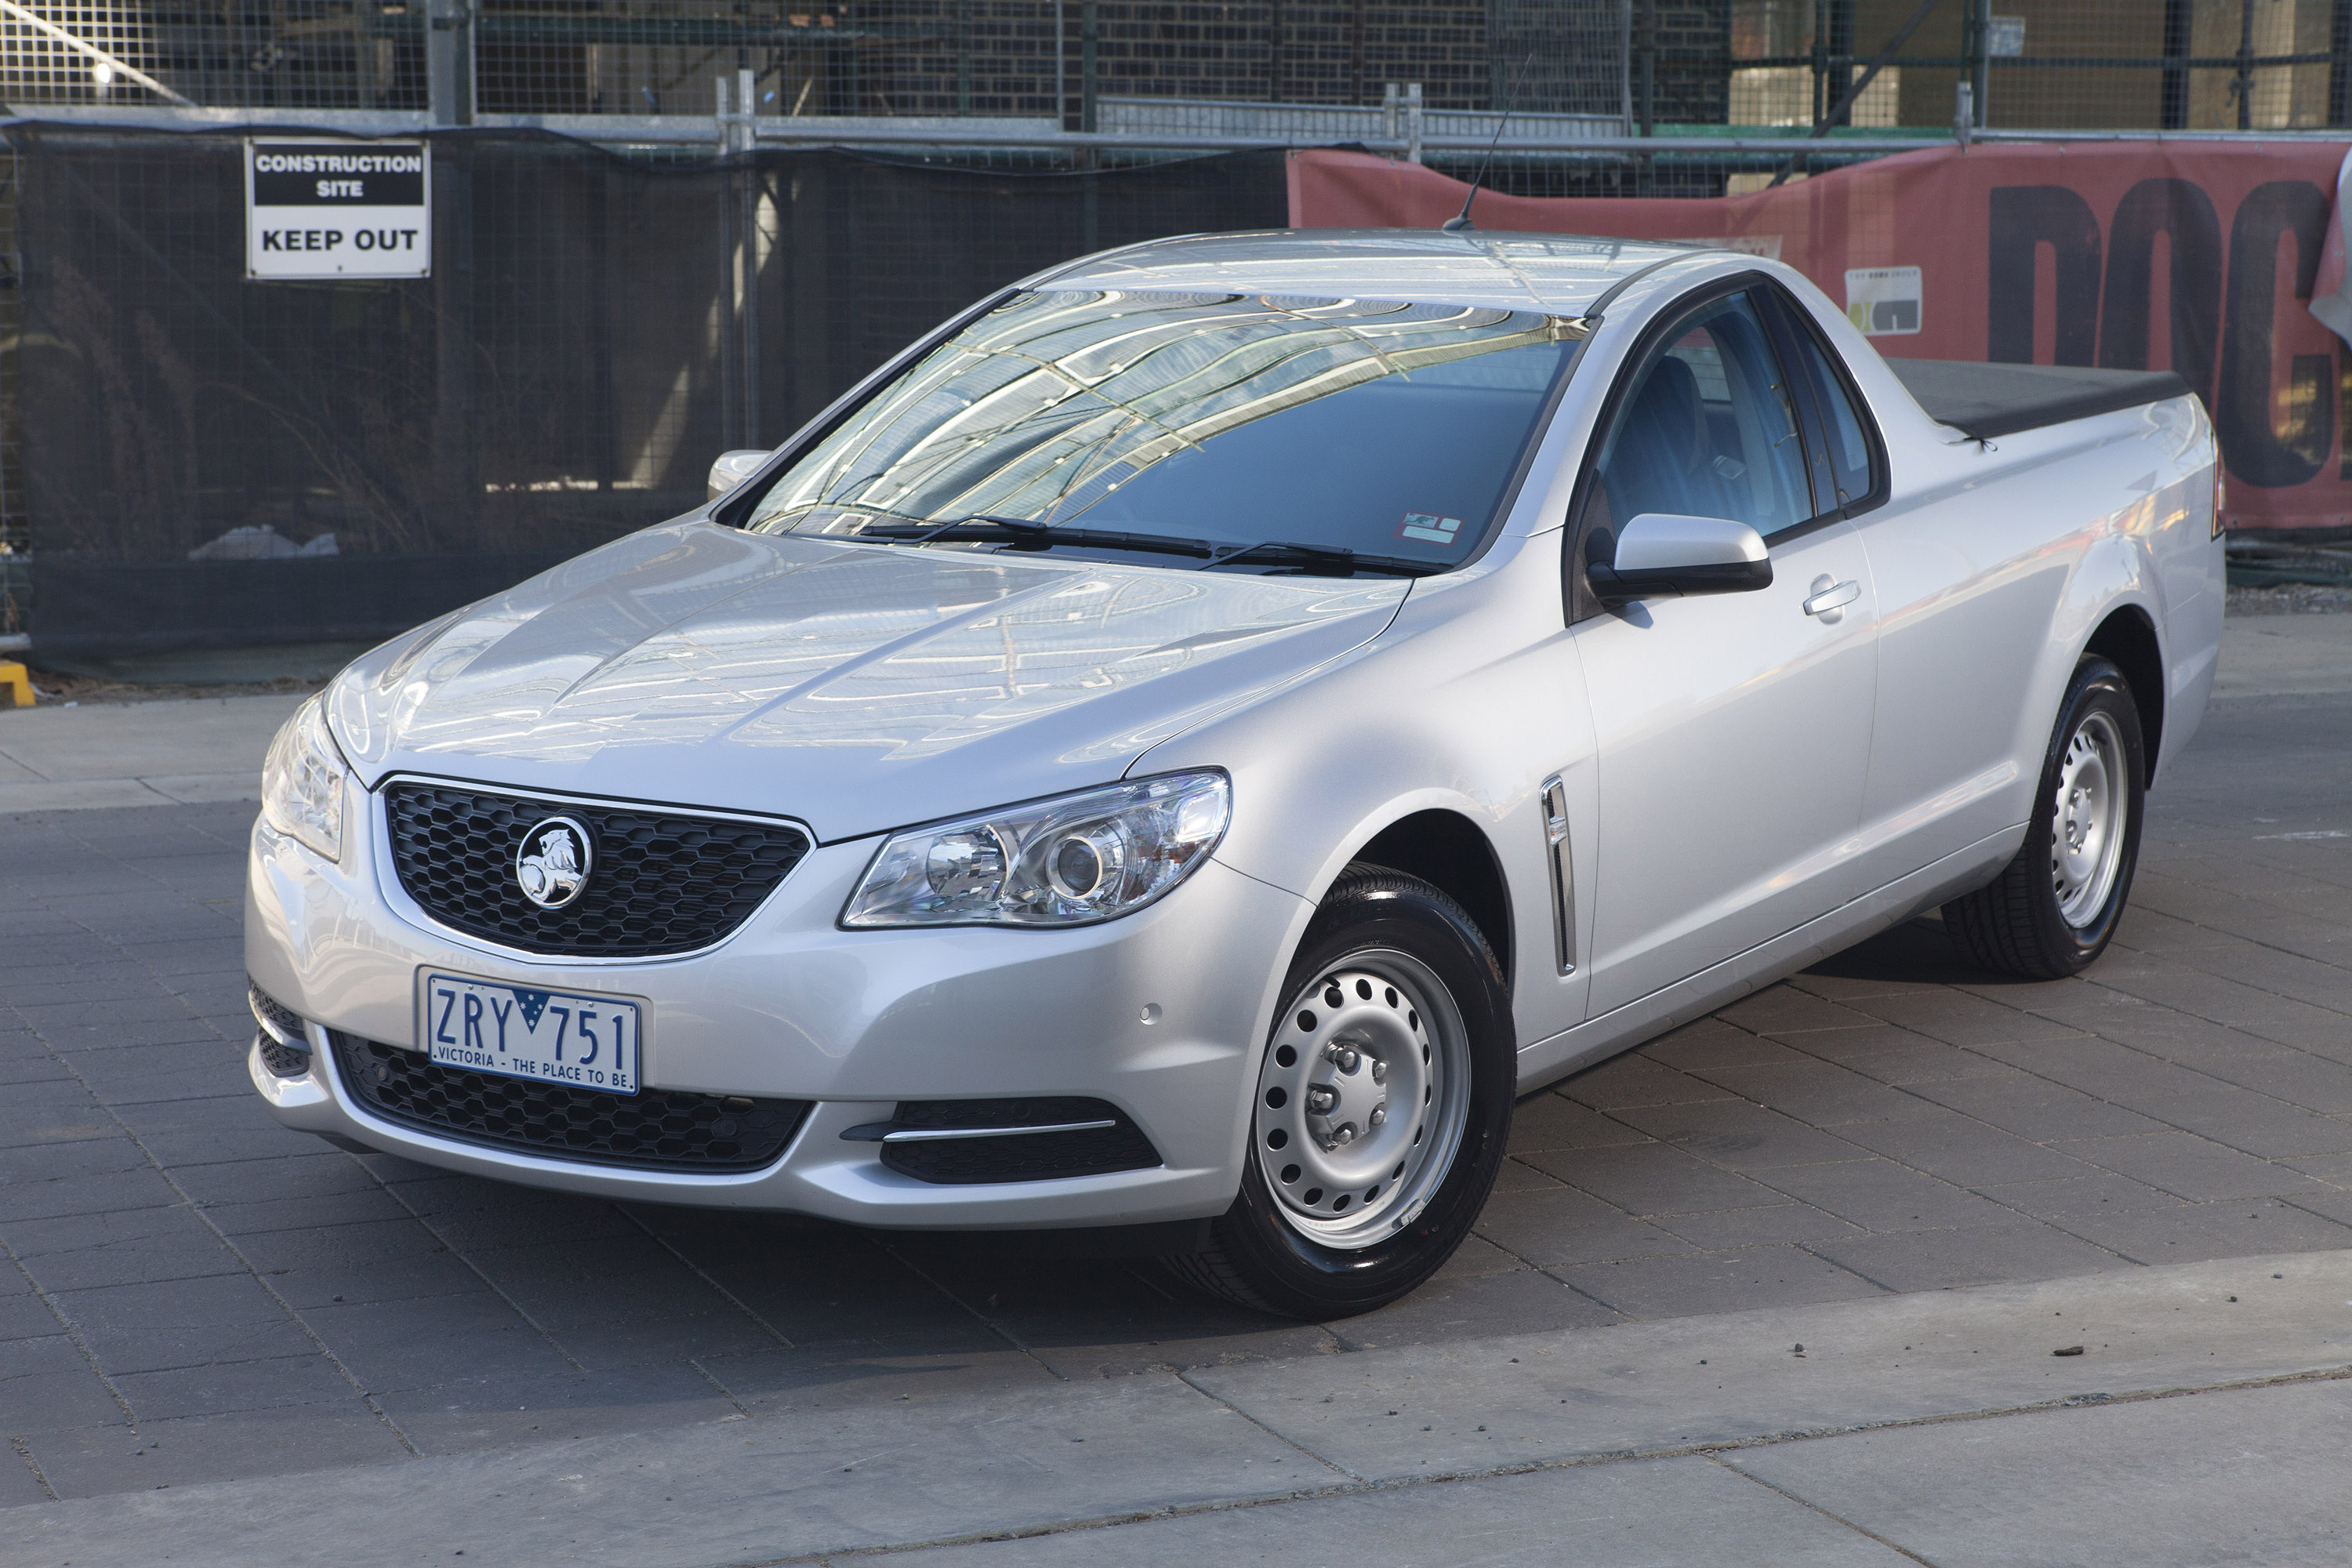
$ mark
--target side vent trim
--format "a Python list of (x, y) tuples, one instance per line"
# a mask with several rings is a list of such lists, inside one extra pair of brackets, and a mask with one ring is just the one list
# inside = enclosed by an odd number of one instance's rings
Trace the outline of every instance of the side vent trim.
[(1563, 976), (1576, 973), (1576, 944), (1574, 888), (1568, 814), (1563, 776), (1556, 773), (1543, 783), (1542, 796), (1552, 894), (1558, 973)]

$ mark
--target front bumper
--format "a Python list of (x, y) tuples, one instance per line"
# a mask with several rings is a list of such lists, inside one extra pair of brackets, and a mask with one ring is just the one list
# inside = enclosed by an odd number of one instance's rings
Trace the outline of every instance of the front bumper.
[[(1066, 931), (972, 929), (841, 931), (834, 921), (876, 846), (871, 839), (814, 848), (761, 908), (720, 944), (693, 955), (642, 961), (552, 959), (509, 951), (435, 925), (399, 890), (385, 849), (380, 801), (353, 789), (343, 862), (331, 865), (259, 821), (251, 842), (246, 917), (247, 967), (260, 988), (310, 1021), (309, 1072), (279, 1078), (255, 1046), (247, 1063), (256, 1086), (279, 1121), (456, 1171), (617, 1199), (793, 1212), (868, 1226), (919, 1228), (1095, 1226), (1195, 1218), (1223, 1212), (1238, 1188), (1256, 1062), (1288, 956), (1312, 911), (1307, 901), (1211, 861), (1170, 897), (1127, 919)], [(547, 1157), (436, 1136), (374, 1116), (341, 1080), (326, 1029), (415, 1049), (417, 974), (426, 968), (525, 986), (635, 996), (646, 1005), (642, 1079), (646, 1087), (815, 1101), (779, 1159), (760, 1171), (725, 1174), (650, 1171)], [(842, 1138), (845, 1130), (889, 1119), (898, 1100), (1050, 1097), (1099, 1098), (1127, 1113), (1162, 1156), (1160, 1166), (1094, 1175), (993, 1184), (935, 1185), (885, 1168), (877, 1143)]]

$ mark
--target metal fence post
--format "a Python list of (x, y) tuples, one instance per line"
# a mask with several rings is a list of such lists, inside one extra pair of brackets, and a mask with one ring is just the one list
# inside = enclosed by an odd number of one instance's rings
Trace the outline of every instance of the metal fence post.
[(1080, 130), (1091, 133), (1097, 130), (1097, 65), (1098, 23), (1097, 0), (1086, 0), (1082, 6), (1080, 88), (1081, 93)]
[(1991, 0), (1967, 0), (1963, 50), (1964, 75), (1971, 86), (1971, 129), (1986, 129), (1989, 125), (1990, 101), (1990, 23)]
[(2236, 56), (2236, 68), (2231, 83), (2231, 91), (2236, 100), (2237, 129), (2242, 132), (2252, 130), (2252, 102), (2253, 45), (2252, 41), (2254, 0), (2241, 0), (2241, 35)]
[[(721, 174), (719, 199), (716, 203), (717, 292), (713, 318), (719, 389), (720, 446), (729, 448), (740, 447), (741, 366), (740, 327), (740, 204), (730, 199), (732, 183)], [(721, 171), (735, 150), (737, 132), (732, 99), (734, 84), (723, 74), (713, 78), (716, 159)]]
[(2347, 100), (2352, 94), (2352, 4), (2345, 0), (2333, 0), (2330, 21), (2330, 52), (2327, 125), (2344, 126), (2352, 116), (2352, 103)]
[(957, 48), (956, 79), (956, 102), (958, 115), (971, 114), (972, 71), (971, 0), (957, 0), (955, 10), (955, 30)]
[(751, 155), (755, 148), (756, 77), (751, 68), (738, 69), (738, 139), (745, 164), (735, 177), (739, 203), (736, 301), (735, 311), (740, 384), (739, 398), (741, 441), (745, 447), (760, 445), (760, 322), (758, 296), (760, 266), (758, 209), (761, 175)]
[(1419, 164), (1423, 162), (1423, 85), (1416, 81), (1405, 84), (1405, 107), (1407, 150), (1407, 160)]
[(427, 92), (432, 123), (445, 126), (472, 124), (474, 116), (472, 0), (432, 0), (427, 12)]
[(1619, 48), (1618, 69), (1621, 106), (1622, 134), (1632, 136), (1635, 123), (1633, 79), (1633, 0), (1619, 0)]
[(1633, 45), (1638, 59), (1638, 134), (1645, 138), (1654, 135), (1655, 117), (1656, 16), (1655, 0), (1643, 0), (1639, 18), (1634, 25)]

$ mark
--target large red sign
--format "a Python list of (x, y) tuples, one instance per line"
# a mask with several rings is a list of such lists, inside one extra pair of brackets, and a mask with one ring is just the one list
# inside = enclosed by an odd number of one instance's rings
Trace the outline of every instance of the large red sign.
[[(2339, 527), (2352, 521), (2352, 354), (2309, 310), (2314, 292), (2335, 289), (2342, 247), (2329, 247), (2342, 142), (2145, 142), (1948, 145), (1884, 158), (1751, 195), (1714, 198), (1528, 198), (1481, 193), (1474, 215), (1480, 229), (1708, 240), (1777, 258), (1808, 275), (1890, 356), (2174, 369), (2202, 396), (2221, 436), (2231, 527)], [(1465, 185), (1423, 167), (1361, 153), (1313, 150), (1290, 157), (1290, 209), (1296, 227), (1434, 226), (1461, 210)]]

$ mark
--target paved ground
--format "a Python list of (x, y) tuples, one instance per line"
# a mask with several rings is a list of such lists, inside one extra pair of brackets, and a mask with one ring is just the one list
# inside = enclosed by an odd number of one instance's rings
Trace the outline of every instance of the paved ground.
[(259, 762), (270, 737), (302, 699), (299, 693), (154, 702), (96, 702), (0, 712), (0, 815), (41, 811), (159, 805), (167, 803), (218, 803), (255, 797)]
[(823, 1420), (950, 1396), (1013, 1403), (1160, 1369), (1273, 1362), (1475, 1339), (2254, 1255), (2352, 1248), (2352, 695), (2225, 701), (2152, 805), (2136, 906), (2115, 951), (2081, 981), (2007, 984), (1958, 969), (1932, 927), (1912, 926), (1522, 1104), (1511, 1165), (1473, 1241), (1433, 1286), (1387, 1311), (1330, 1326), (1273, 1324), (1167, 1289), (1148, 1269), (949, 1250), (791, 1222), (612, 1207), (338, 1153), (268, 1122), (246, 1084), (237, 887), (247, 805), (185, 805), (0, 818), (0, 1426), (22, 1464), (0, 1463), (0, 1506), (775, 1415)]
[(2352, 1403), (2344, 1299), (2352, 1291), (2352, 1251), (2115, 1271), (2064, 1279), (1203, 1368), (994, 1388), (935, 1384), (902, 1399), (473, 1454), (27, 1506), (0, 1514), (11, 1564), (209, 1568), (318, 1560), (366, 1568), (462, 1559), (489, 1568), (707, 1568), (717, 1563), (847, 1563), (878, 1550), (967, 1568), (1180, 1562), (1544, 1564), (2064, 1564), (2072, 1568), (2343, 1563), (2352, 1543), (2352, 1503), (2339, 1481)]

